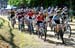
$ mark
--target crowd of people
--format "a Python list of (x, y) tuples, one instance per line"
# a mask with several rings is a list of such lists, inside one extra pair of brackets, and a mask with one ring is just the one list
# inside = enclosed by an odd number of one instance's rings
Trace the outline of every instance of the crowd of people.
[[(44, 23), (45, 27), (46, 30), (48, 25), (49, 27), (50, 25), (51, 30), (53, 30), (53, 26), (56, 25), (56, 30), (58, 33), (59, 29), (59, 24), (63, 24), (65, 21), (67, 25), (68, 21), (68, 16), (69, 18), (68, 13), (68, 9), (65, 5), (63, 8), (59, 8), (58, 6), (54, 7), (49, 7), (44, 9), (43, 7), (37, 8), (21, 8), (16, 10), (16, 12), (14, 9), (10, 9), (12, 10), (8, 13), (10, 14), (9, 19), (11, 22), (13, 29), (15, 24), (16, 24), (16, 20), (18, 20), (18, 28), (21, 32), (22, 31), (25, 29), (25, 23), (28, 27), (28, 32), (29, 30), (30, 34), (34, 33), (34, 27), (36, 27), (36, 32), (38, 32), (40, 24), (40, 23)], [(62, 34), (62, 40), (64, 44), (63, 38), (63, 36)]]

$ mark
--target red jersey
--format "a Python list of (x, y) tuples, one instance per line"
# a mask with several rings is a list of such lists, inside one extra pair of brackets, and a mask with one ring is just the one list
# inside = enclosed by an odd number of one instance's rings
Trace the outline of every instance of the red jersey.
[(40, 14), (37, 18), (37, 21), (43, 21), (44, 19), (45, 18), (41, 15)]
[(33, 16), (33, 12), (28, 12), (28, 16), (31, 17)]

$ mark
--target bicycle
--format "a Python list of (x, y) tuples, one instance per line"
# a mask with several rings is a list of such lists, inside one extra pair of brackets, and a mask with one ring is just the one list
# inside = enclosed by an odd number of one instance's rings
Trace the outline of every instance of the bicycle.
[[(61, 39), (64, 42), (64, 36), (66, 35), (67, 38), (70, 38), (71, 37), (71, 26), (69, 24), (66, 25), (66, 24), (64, 25), (64, 24), (59, 24), (59, 28), (58, 29), (56, 29), (56, 26), (54, 27), (54, 32), (56, 37), (57, 37), (57, 39), (59, 39), (59, 35)], [(58, 31), (57, 31), (58, 30)]]
[(24, 23), (24, 18), (22, 17), (19, 22), (20, 22), (19, 25), (19, 29), (22, 31), (24, 31), (25, 26)]
[(66, 35), (67, 38), (70, 38), (71, 36), (71, 32), (72, 34), (71, 30), (71, 26), (69, 24), (65, 24), (64, 31), (64, 37)]
[(38, 35), (40, 39), (41, 36), (41, 40), (44, 35), (44, 42), (46, 39), (46, 34), (47, 30), (45, 24), (44, 23), (40, 23), (39, 26), (39, 30)]
[(69, 20), (66, 16), (66, 18), (64, 18), (62, 22), (64, 27), (64, 37), (66, 35), (67, 38), (70, 38), (71, 36), (71, 32), (72, 34), (71, 29), (71, 27), (69, 23), (68, 24)]
[(63, 44), (64, 44), (64, 40), (63, 36), (64, 36), (63, 26), (62, 25), (64, 24), (58, 24), (58, 28), (56, 27), (57, 25), (54, 27), (55, 38), (56, 36), (58, 40), (60, 36), (61, 39)]

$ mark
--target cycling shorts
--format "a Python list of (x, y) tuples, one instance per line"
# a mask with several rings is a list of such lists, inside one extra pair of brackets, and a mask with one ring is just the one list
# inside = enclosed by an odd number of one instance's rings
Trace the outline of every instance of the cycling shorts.
[(40, 23), (44, 23), (41, 21), (37, 21), (37, 24), (39, 27)]
[(58, 19), (59, 20), (54, 20), (56, 24), (60, 24), (60, 20)]

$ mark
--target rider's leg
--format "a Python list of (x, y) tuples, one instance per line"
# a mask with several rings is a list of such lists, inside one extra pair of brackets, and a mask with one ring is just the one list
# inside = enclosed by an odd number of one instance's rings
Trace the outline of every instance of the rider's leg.
[(20, 31), (20, 22), (18, 22), (18, 28)]
[(34, 30), (32, 22), (31, 25), (31, 33), (34, 33)]
[(13, 23), (13, 29), (15, 27), (16, 21), (14, 18)]
[(48, 26), (47, 21), (44, 28), (45, 30), (44, 29), (45, 34), (44, 32), (45, 36), (45, 40), (43, 41), (46, 41), (47, 33), (47, 24)]
[(38, 31), (38, 25), (36, 25), (36, 35)]
[(28, 30), (31, 35), (31, 27), (29, 23), (28, 28)]
[(24, 24), (21, 24), (21, 31), (24, 31)]
[(59, 24), (56, 25), (57, 32), (59, 32), (59, 28), (60, 30), (59, 25)]
[(47, 28), (45, 28), (44, 32), (45, 40), (43, 41), (46, 41), (47, 33)]
[(13, 29), (14, 27), (14, 22), (12, 18), (11, 19), (11, 25)]
[(42, 22), (38, 21), (38, 32), (39, 38), (41, 34), (39, 30), (40, 30), (40, 23)]
[(55, 24), (57, 25), (54, 27), (55, 32), (55, 36), (56, 36), (58, 40), (59, 38), (59, 31), (60, 27), (59, 29), (59, 24)]
[(40, 23), (38, 21), (38, 34), (40, 38), (40, 31), (39, 33)]
[(61, 30), (60, 29), (59, 34), (63, 44), (65, 43), (64, 40), (63, 35), (63, 31)]

